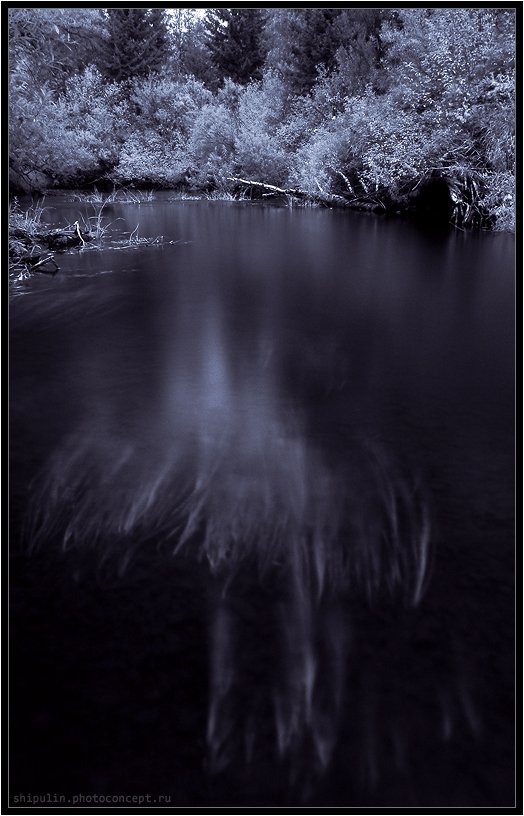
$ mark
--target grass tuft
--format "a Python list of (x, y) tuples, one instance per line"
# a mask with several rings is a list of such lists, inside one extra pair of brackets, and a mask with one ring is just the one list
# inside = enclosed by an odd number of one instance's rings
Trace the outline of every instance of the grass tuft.
[(104, 193), (99, 191), (95, 188), (91, 193), (78, 192), (73, 194), (72, 199), (77, 202), (103, 206), (115, 203), (128, 204), (136, 204), (149, 203), (154, 200), (154, 194), (152, 190), (147, 191), (137, 190), (137, 191), (126, 188), (114, 188), (111, 193)]

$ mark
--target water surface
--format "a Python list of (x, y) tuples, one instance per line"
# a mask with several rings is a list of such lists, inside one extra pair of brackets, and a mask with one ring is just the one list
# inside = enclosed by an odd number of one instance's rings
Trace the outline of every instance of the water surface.
[[(170, 794), (174, 804), (197, 804), (508, 805), (513, 803), (513, 682), (514, 268), (511, 236), (423, 232), (409, 224), (356, 214), (229, 203), (158, 201), (106, 210), (114, 233), (139, 228), (141, 236), (164, 236), (164, 246), (77, 252), (61, 256), (56, 277), (38, 276), (18, 289), (11, 302), (11, 441), (13, 742), (12, 791)], [(47, 218), (58, 225), (77, 220), (79, 205), (54, 197)]]

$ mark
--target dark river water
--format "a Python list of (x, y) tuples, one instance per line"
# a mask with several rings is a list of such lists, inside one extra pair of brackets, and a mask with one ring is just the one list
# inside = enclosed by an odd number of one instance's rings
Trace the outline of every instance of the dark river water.
[[(91, 801), (80, 797), (138, 794), (175, 805), (199, 805), (512, 806), (514, 799), (514, 244), (511, 235), (428, 233), (406, 223), (332, 211), (165, 199), (103, 210), (114, 236), (139, 224), (140, 236), (164, 236), (161, 246), (75, 251), (57, 257), (60, 269), (56, 276), (37, 275), (14, 290), (10, 306), (11, 510), (11, 796), (64, 795), (71, 804)], [(73, 223), (85, 206), (56, 197), (47, 200), (50, 224)]]

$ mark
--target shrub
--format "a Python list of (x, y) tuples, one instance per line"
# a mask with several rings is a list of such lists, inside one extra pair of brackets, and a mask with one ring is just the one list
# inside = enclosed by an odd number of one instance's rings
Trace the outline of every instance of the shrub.
[(127, 138), (121, 148), (119, 163), (112, 173), (113, 180), (120, 183), (125, 182), (132, 182), (140, 185), (145, 184), (161, 187), (168, 187), (178, 184), (184, 178), (187, 168), (187, 154), (183, 144), (179, 142), (166, 142), (158, 132), (153, 130), (144, 130), (139, 133), (133, 133)]
[(238, 112), (238, 129), (235, 140), (235, 152), (236, 172), (251, 179), (279, 185), (287, 183), (290, 164), (290, 157), (278, 136), (278, 127), (284, 115), (285, 96), (282, 84), (273, 74), (268, 74), (262, 83), (254, 83), (246, 87), (239, 99)]
[(355, 195), (387, 189), (392, 193), (405, 179), (417, 177), (424, 165), (424, 140), (416, 122), (408, 114), (395, 108), (386, 97), (378, 97), (369, 90), (364, 96), (347, 99), (344, 111), (321, 127), (315, 128), (309, 141), (298, 153), (293, 176), (299, 186), (312, 191), (320, 187), (327, 192), (343, 193)]
[(47, 174), (57, 184), (73, 184), (94, 178), (117, 161), (119, 136), (121, 132), (120, 123), (125, 119), (125, 107), (120, 100), (115, 86), (104, 85), (100, 75), (96, 69), (89, 67), (81, 74), (70, 77), (65, 92), (57, 98), (47, 86), (36, 88), (28, 77), (22, 78), (20, 65), (13, 79), (13, 88), (10, 98), (10, 140), (11, 162), (20, 173), (25, 174), (35, 171)]
[(225, 177), (232, 174), (233, 157), (235, 146), (236, 123), (233, 113), (223, 104), (216, 102), (212, 104), (206, 104), (197, 114), (188, 144), (188, 155), (192, 171), (192, 182), (197, 187), (205, 187), (211, 180), (215, 186), (221, 187), (226, 186)]
[(483, 179), (485, 186), (485, 191), (479, 200), (479, 204), (487, 209), (488, 212), (494, 217), (495, 221), (494, 228), (500, 231), (514, 231), (515, 227), (515, 179), (513, 173), (507, 172), (500, 172), (496, 173), (485, 173)]
[(152, 129), (168, 140), (178, 133), (188, 138), (200, 110), (212, 101), (212, 94), (202, 83), (190, 77), (183, 81), (176, 81), (152, 76), (145, 79), (137, 80), (131, 85), (130, 104), (133, 115), (132, 124), (133, 130)]

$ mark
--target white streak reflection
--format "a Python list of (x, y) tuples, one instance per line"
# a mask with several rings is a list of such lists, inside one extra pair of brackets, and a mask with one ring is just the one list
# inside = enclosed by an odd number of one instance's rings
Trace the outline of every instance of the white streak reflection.
[[(31, 548), (58, 541), (64, 549), (98, 547), (101, 558), (116, 557), (123, 573), (139, 548), (163, 545), (176, 557), (192, 557), (205, 561), (220, 588), (211, 608), (209, 654), (210, 684), (207, 726), (208, 769), (216, 774), (237, 760), (240, 749), (247, 764), (254, 764), (261, 733), (272, 733), (275, 753), (296, 773), (306, 754), (319, 775), (329, 767), (338, 738), (338, 729), (345, 700), (352, 625), (339, 600), (350, 595), (372, 605), (391, 598), (408, 608), (421, 604), (431, 571), (431, 524), (424, 493), (413, 478), (405, 476), (380, 444), (347, 440), (347, 456), (334, 458), (313, 437), (304, 417), (283, 388), (270, 320), (253, 328), (254, 341), (239, 349), (220, 299), (210, 296), (199, 306), (198, 321), (188, 304), (178, 306), (162, 361), (159, 390), (136, 405), (127, 403), (127, 394), (109, 390), (90, 400), (84, 421), (64, 440), (38, 476), (26, 534)], [(246, 698), (247, 681), (242, 679), (235, 616), (227, 603), (245, 569), (276, 588), (271, 613), (273, 669), (265, 677), (268, 704)], [(367, 774), (374, 785), (377, 775), (373, 730), (366, 736), (364, 753)], [(99, 373), (94, 363), (90, 367), (94, 382)], [(260, 724), (260, 709), (270, 723)], [(474, 719), (464, 698), (469, 721)], [(239, 699), (244, 687), (241, 716)]]

